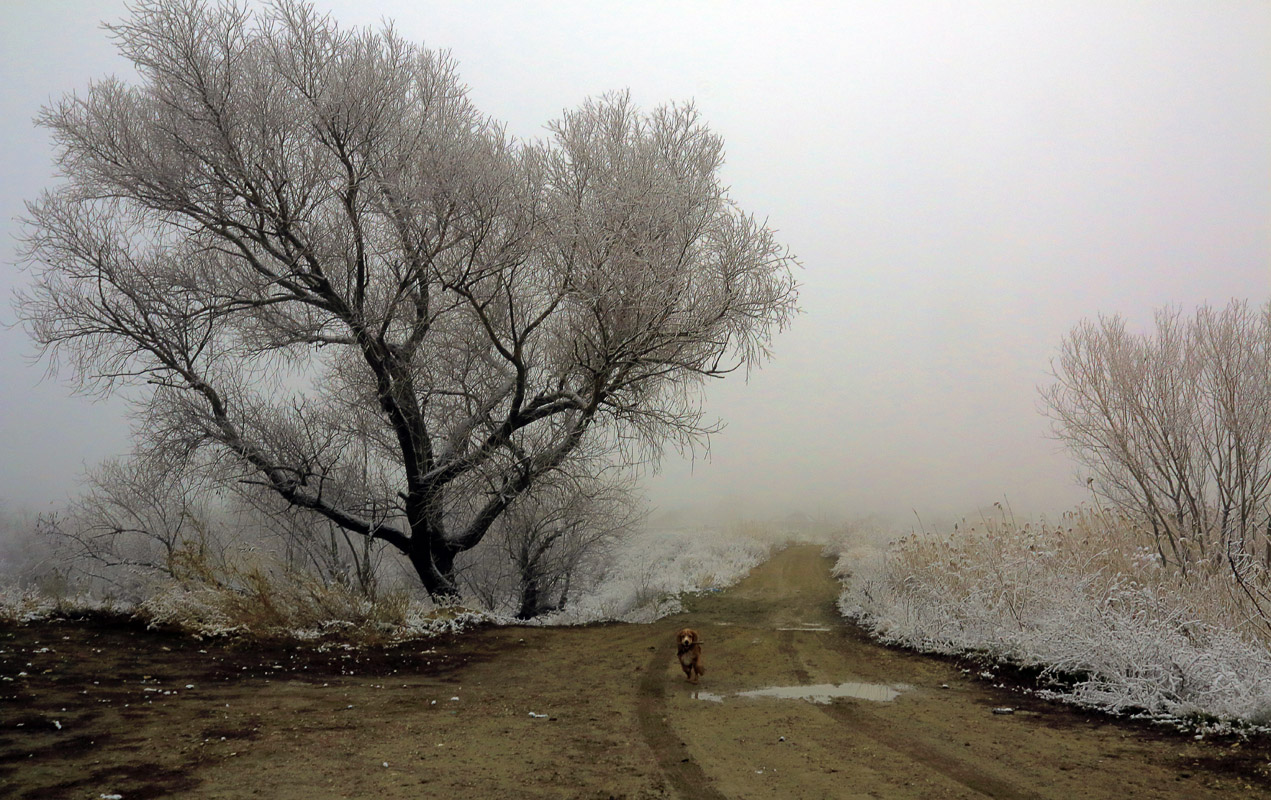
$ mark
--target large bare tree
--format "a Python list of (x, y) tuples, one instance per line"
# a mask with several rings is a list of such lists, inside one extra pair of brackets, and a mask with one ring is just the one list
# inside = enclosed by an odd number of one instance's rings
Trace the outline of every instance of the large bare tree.
[(722, 144), (691, 107), (667, 106), (641, 114), (622, 93), (588, 101), (550, 125), (544, 141), (518, 142), (472, 106), (449, 56), (405, 42), (391, 28), (344, 30), (300, 1), (280, 0), (257, 11), (190, 0), (136, 2), (130, 20), (107, 27), (142, 77), (137, 86), (107, 78), (46, 108), (38, 121), (52, 132), (63, 181), (29, 206), (26, 253), (33, 284), (18, 299), (19, 312), (50, 363), (68, 366), (85, 390), (124, 391), (138, 406), (137, 434), (160, 452), (218, 451), (227, 477), (251, 481), (353, 533), (384, 540), (408, 557), (429, 594), (453, 595), (455, 555), (474, 547), (513, 502), (590, 439), (630, 458), (648, 457), (669, 440), (682, 446), (706, 435), (700, 399), (705, 380), (759, 364), (771, 336), (795, 314), (794, 260), (763, 223), (738, 209), (721, 183)]

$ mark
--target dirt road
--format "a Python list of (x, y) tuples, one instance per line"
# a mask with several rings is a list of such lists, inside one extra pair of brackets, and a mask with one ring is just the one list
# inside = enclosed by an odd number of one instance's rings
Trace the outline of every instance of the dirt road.
[[(694, 598), (685, 613), (650, 625), (491, 629), (450, 640), (370, 652), (199, 643), (118, 626), (44, 625), (0, 632), (0, 797), (43, 798), (155, 797), (230, 798), (714, 798), (1271, 798), (1268, 744), (1200, 741), (1077, 713), (999, 689), (952, 664), (876, 647), (845, 626), (832, 605), (838, 589), (817, 547), (791, 547), (728, 591)], [(690, 623), (704, 635), (708, 671), (699, 688), (686, 684), (674, 658), (673, 631)], [(821, 685), (854, 695), (822, 701), (748, 694), (769, 688)]]

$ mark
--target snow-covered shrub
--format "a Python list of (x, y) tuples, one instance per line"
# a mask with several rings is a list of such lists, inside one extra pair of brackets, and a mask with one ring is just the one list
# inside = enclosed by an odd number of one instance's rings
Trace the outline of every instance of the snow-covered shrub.
[(69, 594), (51, 593), (44, 587), (24, 587), (0, 583), (0, 624), (27, 624), (50, 619), (60, 619), (98, 614), (112, 615), (129, 613), (131, 607), (109, 596), (98, 596), (82, 593)]
[(94, 585), (90, 577), (78, 572), (72, 553), (51, 545), (40, 533), (40, 519), (31, 513), (9, 513), (0, 502), (0, 623), (23, 624), (53, 617), (96, 611), (112, 611), (117, 601), (113, 586)]
[(1206, 715), (1264, 723), (1271, 715), (1271, 648), (1265, 624), (1226, 570), (1194, 571), (1186, 580), (1165, 566), (1126, 523), (1108, 516), (1084, 511), (1066, 515), (1059, 524), (986, 521), (978, 527), (956, 526), (950, 535), (912, 534), (866, 556), (843, 554), (837, 568), (845, 586), (839, 608), (886, 642), (939, 653), (971, 653), (1036, 669), (1058, 681), (1054, 695), (1076, 703), (1118, 711), (1132, 710), (1167, 716)]
[(605, 571), (589, 590), (562, 611), (540, 618), (542, 624), (578, 624), (606, 620), (648, 622), (680, 610), (679, 594), (722, 589), (739, 581), (754, 567), (768, 558), (784, 539), (784, 535), (773, 528), (753, 523), (740, 523), (723, 528), (701, 527), (646, 531), (627, 538), (614, 554)]
[(14, 586), (0, 586), (0, 623), (26, 623), (47, 618), (57, 612), (58, 604), (53, 598), (34, 589)]

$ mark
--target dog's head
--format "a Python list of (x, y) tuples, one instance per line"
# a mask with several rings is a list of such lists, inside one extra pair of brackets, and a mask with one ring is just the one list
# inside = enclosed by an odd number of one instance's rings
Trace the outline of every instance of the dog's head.
[(697, 632), (693, 629), (689, 628), (683, 628), (676, 635), (677, 642), (680, 648), (686, 649), (700, 642)]

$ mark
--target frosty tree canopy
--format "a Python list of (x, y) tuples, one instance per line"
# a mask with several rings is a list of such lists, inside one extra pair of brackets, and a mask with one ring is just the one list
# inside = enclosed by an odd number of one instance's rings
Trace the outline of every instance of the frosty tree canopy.
[(453, 557), (479, 542), (493, 522), (541, 477), (586, 455), (654, 453), (668, 438), (683, 443), (706, 435), (699, 399), (703, 380), (760, 363), (772, 333), (789, 322), (795, 310), (794, 260), (766, 226), (733, 205), (719, 179), (723, 145), (690, 107), (666, 106), (641, 114), (622, 93), (591, 100), (551, 124), (545, 141), (519, 142), (472, 106), (448, 56), (405, 42), (391, 30), (344, 30), (306, 4), (282, 0), (261, 11), (182, 0), (138, 3), (131, 19), (108, 28), (143, 78), (138, 86), (107, 78), (46, 108), (39, 122), (52, 131), (63, 181), (28, 208), (27, 255), (33, 286), (19, 298), (20, 314), (48, 358), (71, 367), (85, 389), (136, 388), (142, 443), (178, 459), (215, 453), (225, 479), (253, 481), (290, 503), (357, 533), (382, 539), (408, 556), (430, 594), (454, 593)]

